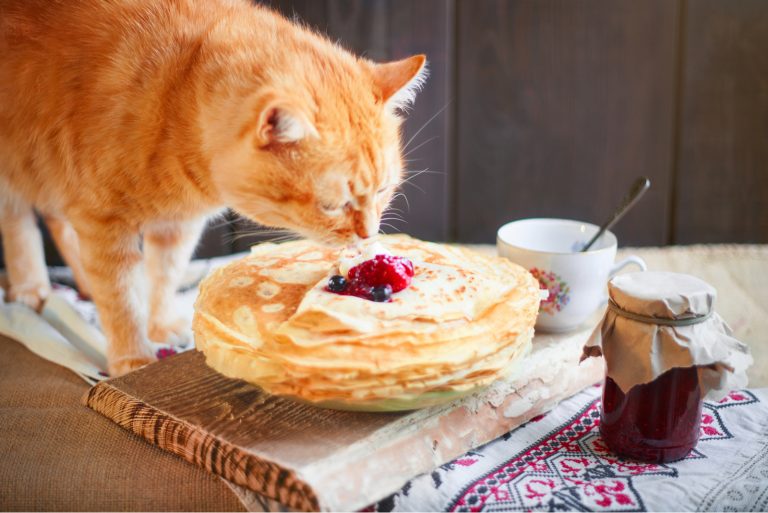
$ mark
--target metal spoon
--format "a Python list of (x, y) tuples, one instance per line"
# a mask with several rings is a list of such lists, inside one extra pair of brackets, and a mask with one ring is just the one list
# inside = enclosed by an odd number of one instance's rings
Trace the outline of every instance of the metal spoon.
[(650, 179), (646, 177), (640, 177), (634, 183), (623, 199), (619, 207), (615, 210), (610, 218), (606, 222), (602, 224), (599, 230), (594, 236), (581, 250), (581, 252), (586, 252), (603, 234), (607, 230), (619, 221), (637, 202), (650, 186)]

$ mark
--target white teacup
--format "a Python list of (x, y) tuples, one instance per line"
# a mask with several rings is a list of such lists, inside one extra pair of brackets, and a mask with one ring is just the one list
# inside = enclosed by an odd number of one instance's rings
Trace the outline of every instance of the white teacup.
[(579, 251), (599, 230), (599, 226), (574, 220), (539, 218), (514, 221), (504, 225), (497, 231), (497, 248), (500, 255), (528, 269), (549, 292), (548, 298), (542, 300), (536, 323), (536, 329), (555, 332), (567, 331), (578, 327), (590, 317), (607, 299), (606, 288), (608, 280), (626, 265), (635, 264), (645, 271), (647, 266), (640, 257), (631, 256), (614, 265), (617, 249), (617, 238), (612, 232), (607, 231), (584, 253)]

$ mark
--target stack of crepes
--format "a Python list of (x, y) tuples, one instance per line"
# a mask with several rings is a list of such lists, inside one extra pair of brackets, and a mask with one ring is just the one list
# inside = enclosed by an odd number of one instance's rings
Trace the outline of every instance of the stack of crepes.
[(421, 241), (405, 236), (385, 236), (378, 238), (392, 254), (408, 258), (414, 263), (415, 273), (410, 287), (392, 295), (392, 301), (379, 303), (355, 297), (335, 294), (325, 289), (330, 275), (339, 274), (339, 251), (306, 241), (256, 245), (249, 256), (216, 270), (203, 281), (195, 309), (194, 327), (196, 347), (205, 353), (207, 364), (225, 375), (254, 383), (269, 393), (291, 397), (327, 407), (374, 411), (413, 409), (454, 399), (500, 379), (509, 377), (530, 347), (539, 301), (539, 284), (526, 270), (502, 258), (487, 257), (467, 249)]

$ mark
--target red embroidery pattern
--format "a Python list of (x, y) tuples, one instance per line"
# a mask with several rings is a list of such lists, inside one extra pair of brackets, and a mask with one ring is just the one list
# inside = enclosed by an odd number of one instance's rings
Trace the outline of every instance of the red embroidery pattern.
[(725, 397), (716, 403), (712, 403), (711, 407), (718, 410), (729, 406), (749, 404), (758, 402), (757, 398), (750, 392), (745, 390), (737, 390), (731, 392)]
[[(596, 428), (599, 424), (600, 401), (596, 398), (565, 424), (522, 452), (466, 487), (449, 506), (450, 511), (514, 510), (585, 510), (644, 511), (642, 499), (633, 487), (633, 479), (645, 475), (663, 475), (675, 478), (678, 474), (674, 467), (662, 464), (651, 464), (621, 459), (613, 455), (603, 443)], [(756, 397), (747, 391), (733, 392), (719, 403), (705, 403), (702, 419), (700, 441), (733, 438), (717, 411), (722, 408), (758, 402)], [(695, 449), (686, 459), (696, 459), (706, 457)]]
[[(596, 437), (596, 428), (599, 424), (599, 400), (594, 400), (568, 423), (527, 450), (468, 487), (452, 505), (452, 511), (477, 511), (500, 508), (521, 509), (539, 508), (556, 509), (579, 509), (610, 508), (624, 511), (641, 509), (642, 505), (628, 482), (622, 477), (647, 472), (659, 473), (660, 465), (635, 464), (612, 467), (617, 461), (601, 461), (597, 454), (611, 455), (603, 445), (592, 446), (590, 451), (582, 443)], [(674, 470), (663, 468), (666, 472), (674, 474)]]

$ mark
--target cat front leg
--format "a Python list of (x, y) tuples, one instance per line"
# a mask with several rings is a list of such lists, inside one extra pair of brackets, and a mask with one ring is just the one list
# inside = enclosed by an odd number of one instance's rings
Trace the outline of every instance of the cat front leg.
[(194, 251), (206, 222), (205, 217), (192, 220), (154, 223), (146, 227), (144, 234), (144, 258), (150, 285), (149, 339), (155, 342), (177, 345), (185, 345), (192, 342), (191, 319), (178, 310), (176, 303), (176, 294), (187, 266)]
[(116, 220), (94, 220), (77, 222), (73, 219), (79, 241), (83, 267), (93, 300), (97, 308), (103, 330), (108, 341), (107, 356), (110, 375), (119, 376), (152, 362), (156, 359), (152, 346), (146, 339), (147, 317), (146, 287), (143, 260), (140, 248), (140, 236), (137, 228), (123, 224)]
[(80, 295), (86, 298), (90, 298), (90, 293), (82, 264), (80, 255), (79, 242), (77, 234), (71, 224), (65, 219), (57, 215), (53, 215), (45, 214), (44, 220), (60, 254), (70, 269), (72, 273)]
[(44, 256), (42, 238), (32, 206), (19, 199), (6, 196), (0, 199), (0, 231), (2, 236), (5, 264), (9, 282), (8, 299), (25, 304), (38, 311), (40, 310), (51, 289)]

